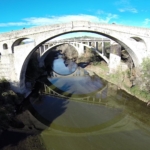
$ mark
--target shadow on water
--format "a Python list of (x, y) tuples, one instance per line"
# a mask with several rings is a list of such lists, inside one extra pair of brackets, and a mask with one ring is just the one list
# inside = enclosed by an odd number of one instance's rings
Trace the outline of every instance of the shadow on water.
[(79, 66), (83, 68), (87, 67), (90, 63), (91, 62), (82, 62), (78, 63), (78, 67)]
[[(43, 150), (45, 149), (43, 145), (41, 144), (40, 139), (38, 136), (43, 130), (47, 129), (56, 118), (64, 113), (67, 108), (68, 100), (64, 99), (55, 98), (48, 95), (44, 95), (40, 94), (40, 91), (43, 90), (43, 83), (37, 81), (34, 86), (32, 91), (31, 92), (21, 103), (16, 105), (16, 108), (13, 109), (16, 111), (15, 114), (11, 120), (4, 118), (6, 120), (3, 124), (3, 127), (6, 122), (5, 128), (1, 128), (1, 123), (0, 126), (0, 148), (1, 150), (5, 149), (12, 150), (26, 150), (30, 149)], [(34, 123), (40, 124), (38, 126), (34, 125)], [(33, 123), (34, 119), (35, 120), (37, 121)], [(3, 119), (1, 118), (1, 113), (0, 115), (0, 119)], [(35, 139), (35, 144), (33, 144), (33, 143)], [(44, 114), (45, 118), (43, 116)]]
[[(81, 150), (85, 149), (90, 150), (96, 150), (100, 149), (105, 150), (110, 149), (115, 150), (120, 149), (124, 150), (131, 149), (136, 149), (141, 150), (142, 145), (149, 144), (150, 137), (143, 132), (141, 122), (149, 126), (150, 126), (150, 120), (149, 116), (150, 112), (150, 108), (145, 106), (147, 105), (124, 91), (118, 89), (118, 87), (101, 79), (99, 80), (97, 75), (90, 76), (90, 80), (84, 76), (85, 80), (84, 82), (82, 77), (76, 77), (78, 80), (74, 80), (75, 77), (71, 78), (64, 78), (61, 81), (54, 77), (53, 83), (48, 80), (48, 76), (51, 77), (52, 69), (52, 63), (58, 55), (54, 50), (45, 61), (45, 68), (48, 73), (37, 78), (32, 90), (22, 101), (21, 103), (15, 103), (16, 107), (13, 107), (12, 113), (3, 110), (0, 106), (0, 150), (44, 150), (45, 148), (40, 137), (41, 133), (45, 132), (45, 140), (49, 149), (64, 150)], [(89, 64), (82, 62), (77, 65), (84, 68)], [(10, 110), (11, 106), (7, 107), (10, 101), (9, 100), (6, 104), (0, 103)], [(135, 148), (133, 143), (139, 144), (139, 146)], [(45, 89), (45, 85), (50, 88), (51, 89)], [(61, 98), (60, 95), (66, 96)], [(135, 141), (129, 142), (134, 139), (136, 139)], [(63, 90), (67, 88), (67, 92)], [(56, 84), (61, 85), (61, 88)], [(80, 91), (83, 90), (84, 94)], [(127, 140), (130, 144), (126, 143)], [(95, 84), (91, 84), (92, 81)], [(146, 139), (146, 144), (144, 142)]]
[(49, 96), (50, 95), (44, 95), (39, 97), (40, 101), (40, 103), (38, 99), (36, 102), (34, 98), (34, 100), (30, 100), (31, 105), (28, 108), (34, 117), (36, 117), (39, 121), (45, 125), (47, 125), (49, 127), (54, 120), (58, 117), (64, 113), (67, 108), (67, 104), (70, 102), (65, 99), (61, 99)]
[[(33, 150), (32, 144), (28, 144), (33, 142), (34, 136), (38, 135), (43, 131), (50, 127), (54, 120), (63, 114), (66, 110), (69, 103), (69, 100), (66, 98), (61, 98), (48, 95), (45, 95), (41, 94), (44, 89), (43, 83), (51, 87), (53, 85), (47, 80), (47, 75), (43, 75), (38, 78), (30, 94), (20, 103), (15, 106), (17, 107), (13, 109), (16, 111), (15, 114), (12, 119), (7, 121), (9, 123), (1, 130), (2, 132), (0, 135), (0, 149), (20, 149), (18, 150), (25, 149), (25, 150), (29, 148), (26, 147), (30, 146)], [(65, 92), (53, 86), (53, 90), (63, 95)], [(42, 150), (42, 145), (37, 145), (37, 150), (40, 149)], [(71, 97), (73, 93), (67, 93), (67, 97)], [(65, 85), (64, 83), (64, 87), (68, 89), (70, 88), (68, 84)], [(27, 144), (28, 146), (23, 148), (22, 146), (23, 144)], [(36, 143), (40, 143), (41, 142), (37, 142), (39, 138), (36, 138)], [(32, 118), (35, 117), (36, 119)], [(29, 143), (27, 142), (30, 141)]]
[[(0, 134), (0, 150), (27, 150), (29, 149), (44, 150), (45, 148), (41, 143), (37, 137), (42, 133), (40, 132), (46, 131), (49, 127), (56, 130), (61, 131), (63, 136), (63, 132), (69, 135), (62, 139), (61, 136), (56, 138), (55, 136), (52, 136), (50, 141), (49, 148), (52, 144), (54, 149), (55, 145), (60, 150), (61, 145), (60, 148), (56, 141), (58, 141), (62, 144), (65, 139), (65, 142), (70, 141), (74, 147), (81, 149), (87, 148), (88, 150), (95, 149), (95, 145), (97, 145), (97, 150), (102, 145), (107, 147), (106, 141), (110, 142), (110, 145), (115, 147), (112, 142), (116, 140), (110, 140), (109, 137), (119, 138), (125, 138), (120, 142), (126, 142), (123, 140), (127, 140), (128, 135), (135, 137), (137, 134), (137, 142), (141, 139), (143, 135), (142, 131), (136, 128), (131, 128), (130, 124), (135, 118), (148, 125), (150, 125), (150, 120), (148, 116), (150, 110), (145, 104), (134, 97), (121, 90), (118, 90), (117, 86), (110, 83), (107, 84), (107, 88), (101, 92), (101, 100), (97, 103), (96, 99), (92, 99), (92, 101), (79, 102), (71, 101), (67, 99), (41, 94), (43, 90), (43, 82), (47, 81), (46, 82), (50, 84), (43, 76), (38, 79), (32, 91), (22, 102), (18, 107), (17, 113), (15, 117), (19, 120), (15, 125), (7, 128)], [(78, 148), (78, 141), (87, 141), (91, 142), (91, 149), (81, 142)], [(120, 119), (124, 121), (128, 116), (133, 117), (128, 123), (124, 122), (120, 122)], [(24, 126), (16, 127), (16, 124), (21, 120)], [(129, 140), (130, 144), (126, 144), (126, 150), (130, 146), (131, 142)], [(65, 144), (61, 146), (69, 148), (69, 144)], [(120, 144), (116, 142), (116, 145), (121, 146)], [(135, 122), (139, 126), (139, 121)], [(138, 137), (141, 132), (142, 136)], [(78, 139), (74, 138), (78, 135)], [(118, 115), (123, 112), (123, 115)], [(108, 136), (104, 134), (106, 132)], [(90, 137), (91, 141), (88, 140)], [(98, 142), (102, 143), (99, 145)], [(49, 136), (47, 140), (51, 137)], [(83, 135), (85, 137), (82, 139)], [(103, 143), (100, 142), (103, 141)], [(90, 144), (87, 145), (90, 146)]]

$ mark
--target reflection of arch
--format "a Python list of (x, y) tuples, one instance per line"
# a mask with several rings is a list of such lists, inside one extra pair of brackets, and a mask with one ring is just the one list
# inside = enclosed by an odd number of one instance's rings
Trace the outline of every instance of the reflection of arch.
[[(59, 36), (70, 33), (80, 32), (84, 32), (97, 33), (97, 34), (105, 36), (116, 42), (126, 49), (126, 50), (130, 55), (135, 65), (135, 67), (138, 67), (140, 63), (140, 61), (134, 50), (135, 50), (135, 48), (130, 39), (126, 39), (122, 38), (119, 36), (116, 37), (116, 35), (107, 34), (107, 32), (100, 30), (101, 31), (96, 30), (95, 32), (95, 30), (91, 28), (85, 29), (84, 27), (80, 29), (78, 28), (73, 30), (72, 28), (68, 29), (67, 27), (65, 28), (64, 26), (64, 29), (58, 33), (59, 32), (54, 32), (57, 34), (54, 34), (54, 35), (50, 37), (45, 39), (38, 44), (38, 45), (34, 47), (27, 57), (26, 57), (22, 67), (21, 69), (20, 76), (20, 86), (23, 90), (25, 87), (25, 75), (28, 63), (30, 59), (30, 58), (34, 52), (38, 49), (39, 49), (39, 47), (48, 41), (53, 39)], [(56, 31), (61, 29), (59, 28), (57, 29), (56, 30)]]
[(26, 44), (28, 43), (23, 41), (29, 39), (30, 41), (34, 41), (32, 40), (31, 40), (28, 38), (19, 38), (21, 39), (17, 39), (12, 45), (11, 50), (12, 48), (12, 53), (14, 53), (14, 47), (20, 45)]
[[(102, 131), (102, 133), (108, 133), (108, 131), (112, 132), (113, 131), (117, 132), (118, 130), (118, 123), (124, 119), (125, 115), (122, 111), (122, 109), (113, 107), (110, 105), (105, 106), (105, 105), (102, 104), (98, 106), (105, 112), (107, 112), (107, 115), (112, 116), (108, 119), (103, 119), (106, 117), (104, 113), (101, 113), (100, 109), (96, 112), (98, 119), (94, 124), (86, 124), (85, 121), (82, 125), (82, 127), (76, 126), (70, 126), (70, 122), (69, 125), (63, 124), (63, 122), (58, 124), (55, 121), (51, 126), (51, 128), (55, 130), (60, 131), (66, 134), (70, 135), (78, 135), (85, 136), (89, 133), (91, 133), (97, 135), (98, 132)], [(31, 101), (31, 105), (30, 110), (33, 115), (36, 114), (35, 116), (37, 119), (39, 121), (45, 125), (48, 126), (50, 126), (51, 121), (52, 123), (51, 117), (45, 117), (45, 113), (48, 114), (49, 109), (53, 108), (55, 106), (53, 105), (49, 105), (48, 109), (45, 109), (45, 112), (41, 115), (36, 106), (39, 104), (33, 103)], [(55, 97), (51, 98), (50, 96), (45, 95), (43, 96), (42, 94), (41, 99), (42, 100), (46, 97), (53, 100), (55, 102), (57, 99), (57, 103), (59, 101), (64, 104), (68, 104), (70, 102), (64, 98), (60, 99)], [(90, 105), (90, 110), (94, 111), (96, 106), (96, 105), (92, 103), (92, 105), (88, 103), (83, 103), (79, 101), (76, 103), (82, 106), (84, 105), (85, 106), (83, 107), (88, 109)], [(81, 113), (82, 115), (82, 107), (79, 107), (79, 109)], [(66, 108), (67, 106), (61, 105), (63, 107), (61, 108)], [(121, 128), (120, 126), (119, 130), (122, 129), (122, 130), (125, 128)], [(88, 117), (85, 118), (89, 120), (89, 117)], [(57, 108), (53, 110), (55, 110), (59, 107), (57, 105)], [(91, 119), (93, 116), (90, 115)], [(78, 119), (78, 116), (74, 117), (76, 118), (77, 117)], [(71, 100), (70, 103), (72, 103)], [(44, 107), (43, 108), (40, 109), (44, 109)], [(80, 118), (78, 121), (80, 120), (81, 122)], [(83, 117), (85, 116), (84, 114)], [(45, 105), (41, 105), (43, 106)], [(72, 107), (74, 107), (73, 105)], [(41, 102), (42, 104), (42, 101)], [(74, 105), (74, 102), (73, 103)], [(90, 111), (89, 112), (90, 114)], [(82, 116), (81, 117), (82, 119)]]
[(3, 45), (3, 50), (7, 50), (8, 48), (8, 46), (5, 42)]

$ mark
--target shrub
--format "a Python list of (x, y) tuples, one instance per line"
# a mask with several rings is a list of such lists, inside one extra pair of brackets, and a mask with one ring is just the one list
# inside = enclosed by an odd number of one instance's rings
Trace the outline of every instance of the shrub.
[(10, 83), (5, 79), (0, 79), (0, 93), (3, 89), (3, 91), (10, 89)]
[(139, 84), (141, 90), (145, 91), (150, 92), (150, 57), (149, 59), (148, 57), (144, 59), (141, 65), (141, 70), (140, 77), (138, 81), (138, 85)]

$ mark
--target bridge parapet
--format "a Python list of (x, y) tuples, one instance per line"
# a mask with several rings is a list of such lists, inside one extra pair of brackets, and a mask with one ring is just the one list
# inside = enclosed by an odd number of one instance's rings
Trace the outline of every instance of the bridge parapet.
[(0, 34), (0, 42), (7, 40), (15, 39), (21, 37), (38, 34), (44, 32), (57, 30), (61, 29), (70, 28), (72, 29), (76, 27), (95, 28), (99, 28), (106, 29), (106, 31), (112, 30), (118, 32), (122, 32), (130, 34), (132, 34), (145, 37), (150, 37), (150, 29), (148, 28), (144, 28), (131, 26), (127, 26), (115, 24), (98, 23), (94, 23), (87, 21), (74, 21), (72, 22), (60, 24), (49, 25), (38, 27), (22, 29), (23, 30), (14, 31), (3, 33)]

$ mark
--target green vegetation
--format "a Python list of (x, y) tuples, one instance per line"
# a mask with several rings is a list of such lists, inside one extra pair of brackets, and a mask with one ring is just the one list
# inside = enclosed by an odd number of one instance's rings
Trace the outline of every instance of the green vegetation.
[(143, 61), (142, 66), (141, 64), (141, 68), (140, 75), (139, 73), (140, 79), (138, 80), (139, 82), (138, 81), (139, 84), (141, 89), (146, 91), (149, 92), (150, 92), (150, 58), (145, 58)]
[[(137, 74), (133, 68), (132, 71), (129, 69), (123, 72), (119, 69), (115, 72), (111, 74), (108, 74), (109, 70), (108, 66), (107, 65), (102, 63), (95, 65), (95, 63), (91, 64), (91, 65), (90, 69), (92, 70), (101, 77), (112, 83), (113, 83), (118, 86), (118, 88), (124, 89), (126, 91), (132, 95), (139, 98), (140, 99), (146, 102), (148, 102), (150, 99), (150, 59), (148, 58), (146, 58), (141, 65), (141, 72), (138, 78), (136, 76), (136, 80), (134, 79), (135, 77), (135, 73), (137, 76)], [(135, 82), (133, 85), (133, 81)]]
[(126, 90), (128, 92), (132, 95), (138, 97), (138, 98), (143, 100), (147, 102), (150, 98), (150, 93), (145, 89), (141, 89), (139, 84), (137, 83), (136, 85), (132, 86), (131, 79), (131, 73), (128, 69), (126, 72), (122, 72), (122, 73), (118, 71), (116, 73), (112, 74), (109, 75), (109, 80), (107, 77), (108, 81), (109, 81), (115, 84), (122, 89)]
[(149, 59), (148, 57), (144, 59), (141, 65), (140, 69), (140, 73), (138, 74), (139, 76), (137, 80), (137, 85), (133, 88), (130, 90), (132, 94), (137, 95), (137, 97), (144, 98), (145, 101), (149, 101), (150, 99), (150, 57)]

